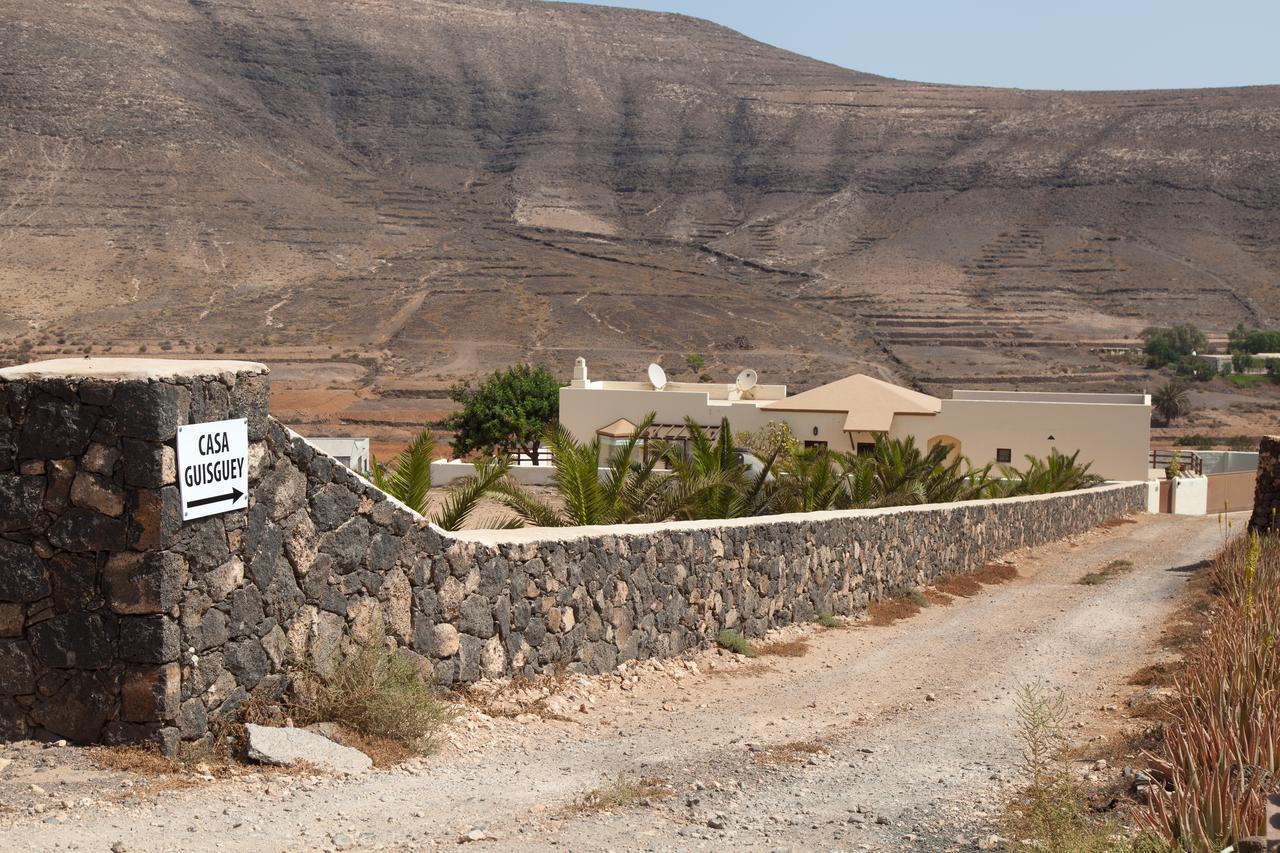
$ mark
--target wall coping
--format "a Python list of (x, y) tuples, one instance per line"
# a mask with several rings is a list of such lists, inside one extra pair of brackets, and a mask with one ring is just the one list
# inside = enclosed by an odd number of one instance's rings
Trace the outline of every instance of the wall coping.
[(236, 374), (263, 375), (269, 373), (269, 368), (262, 363), (232, 360), (122, 358), (96, 358), (91, 356), (80, 358), (63, 358), (36, 362), (0, 369), (0, 380), (63, 379), (91, 379), (107, 381), (170, 380), (182, 378), (212, 378), (228, 373)]
[(665, 531), (713, 531), (721, 529), (818, 522), (844, 519), (865, 518), (994, 505), (1009, 505), (1058, 499), (1071, 496), (1121, 490), (1138, 486), (1146, 487), (1146, 481), (1118, 481), (1091, 488), (1046, 494), (967, 501), (874, 508), (777, 514), (734, 519), (710, 519), (640, 524), (606, 525), (567, 527), (532, 527), (503, 530), (478, 530), (448, 531), (432, 526), (444, 539), (493, 546), (553, 543), (603, 537), (631, 538), (648, 536)]

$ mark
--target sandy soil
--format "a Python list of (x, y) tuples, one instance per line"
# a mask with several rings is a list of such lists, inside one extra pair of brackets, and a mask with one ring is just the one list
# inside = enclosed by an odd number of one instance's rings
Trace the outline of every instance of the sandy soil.
[[(970, 849), (993, 832), (993, 820), (1016, 778), (1015, 689), (1036, 680), (1066, 693), (1082, 744), (1118, 725), (1127, 675), (1162, 655), (1161, 628), (1191, 571), (1217, 548), (1226, 534), (1218, 519), (1142, 515), (1134, 523), (1096, 530), (1049, 547), (1008, 555), (1021, 577), (887, 627), (795, 628), (782, 632), (782, 639), (805, 638), (808, 651), (799, 657), (766, 656), (750, 663), (712, 650), (691, 661), (636, 667), (614, 676), (569, 679), (557, 706), (568, 719), (495, 718), (473, 711), (460, 720), (442, 753), (349, 781), (308, 776), (209, 781), (192, 790), (157, 787), (150, 796), (121, 797), (144, 779), (101, 770), (86, 784), (84, 750), (28, 745), (2, 747), (11, 764), (0, 775), (0, 849), (205, 850), (417, 849), (455, 845), (471, 831), (484, 849), (904, 849)], [(660, 778), (672, 787), (672, 796), (612, 811), (584, 813), (570, 806), (618, 776)], [(1100, 586), (1078, 585), (1079, 577), (1121, 557), (1133, 562), (1134, 570)], [(775, 749), (795, 742), (822, 750), (813, 754)], [(792, 764), (769, 761), (780, 754), (800, 759)]]

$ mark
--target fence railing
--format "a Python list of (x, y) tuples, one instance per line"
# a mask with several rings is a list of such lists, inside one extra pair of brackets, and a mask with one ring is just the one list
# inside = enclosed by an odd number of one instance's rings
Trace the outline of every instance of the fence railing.
[(1157, 469), (1167, 469), (1172, 463), (1176, 457), (1183, 472), (1200, 476), (1203, 472), (1203, 461), (1194, 451), (1167, 449), (1151, 449), (1149, 456), (1149, 467)]

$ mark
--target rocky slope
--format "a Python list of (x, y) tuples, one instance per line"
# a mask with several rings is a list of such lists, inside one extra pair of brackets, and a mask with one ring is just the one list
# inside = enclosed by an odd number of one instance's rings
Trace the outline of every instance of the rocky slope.
[(716, 376), (749, 364), (798, 385), (878, 364), (941, 385), (975, 375), (1013, 380), (1085, 373), (1102, 383), (1125, 384), (1133, 370), (1101, 362), (1088, 347), (1126, 338), (1152, 320), (1196, 320), (1213, 329), (1280, 315), (1274, 283), (1280, 271), (1280, 87), (1125, 93), (1030, 92), (907, 83), (849, 71), (772, 48), (710, 23), (680, 16), (516, 0), (153, 0), (95, 4), (10, 0), (0, 27), (0, 336), (43, 348), (201, 348), (360, 364), (354, 384), (407, 393), (522, 357), (566, 367), (578, 353), (610, 373), (691, 351), (707, 353)]

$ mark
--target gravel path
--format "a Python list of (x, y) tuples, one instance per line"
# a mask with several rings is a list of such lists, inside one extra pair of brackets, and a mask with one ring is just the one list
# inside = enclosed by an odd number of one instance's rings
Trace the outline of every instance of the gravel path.
[[(1065, 691), (1082, 738), (1110, 724), (1127, 675), (1159, 655), (1160, 629), (1187, 577), (1187, 568), (1210, 556), (1224, 538), (1218, 519), (1143, 515), (1135, 523), (1100, 529), (1054, 545), (1009, 555), (1021, 577), (889, 626), (783, 632), (809, 643), (802, 657), (769, 656), (747, 663), (708, 651), (693, 666), (668, 663), (632, 678), (578, 679), (567, 720), (503, 719), (470, 714), (443, 753), (395, 769), (346, 780), (315, 777), (247, 778), (122, 800), (115, 788), (132, 780), (99, 771), (89, 792), (75, 778), (79, 749), (8, 748), (13, 765), (0, 774), (0, 849), (176, 850), (416, 849), (456, 845), (472, 830), (483, 849), (707, 849), (726, 846), (772, 849), (970, 849), (987, 836), (1016, 770), (1014, 692), (1020, 684), (1038, 680)], [(619, 776), (662, 778), (674, 789), (670, 797), (607, 812), (583, 813), (569, 807), (586, 792), (609, 784)], [(1130, 560), (1134, 569), (1100, 586), (1080, 586), (1077, 579), (1115, 559)], [(42, 772), (44, 792), (32, 795), (25, 788)], [(34, 811), (42, 795), (50, 799), (47, 809)]]

